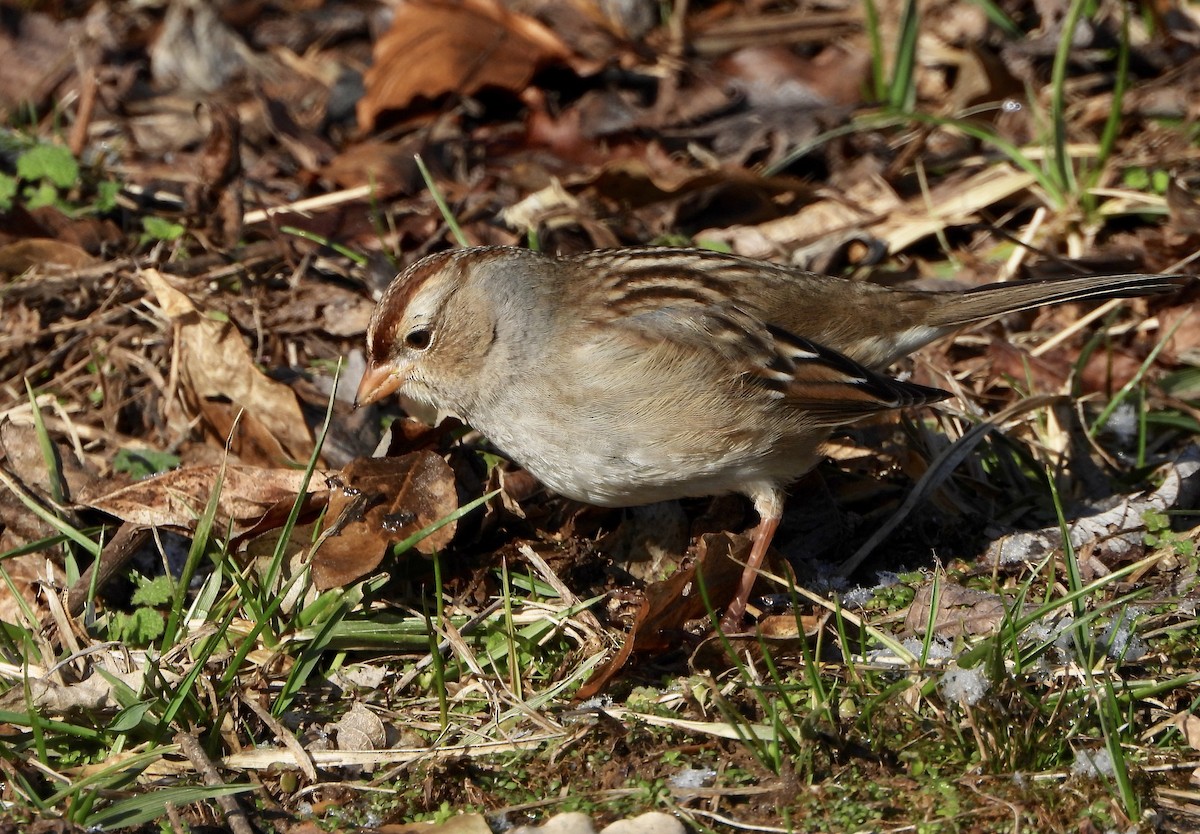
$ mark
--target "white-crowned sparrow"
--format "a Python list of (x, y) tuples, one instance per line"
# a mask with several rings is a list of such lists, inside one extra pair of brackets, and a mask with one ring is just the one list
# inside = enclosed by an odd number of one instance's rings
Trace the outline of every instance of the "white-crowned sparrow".
[(1056, 302), (1150, 294), (1175, 288), (1182, 279), (1156, 275), (1100, 276), (995, 284), (963, 292), (902, 291), (708, 251), (664, 248), (609, 249), (561, 258), (515, 248), (481, 247), (432, 254), (396, 277), (381, 299), (367, 332), (368, 368), (358, 389), (357, 403), (370, 403), (395, 392), (459, 415), (554, 491), (578, 501), (605, 506), (630, 506), (683, 497), (738, 492), (750, 497), (761, 519), (742, 582), (722, 621), (723, 629), (739, 628), (753, 582), (779, 521), (787, 485), (814, 466), (830, 429), (881, 410), (932, 403), (950, 396), (943, 391), (889, 378), (879, 372), (902, 356), (971, 322)]

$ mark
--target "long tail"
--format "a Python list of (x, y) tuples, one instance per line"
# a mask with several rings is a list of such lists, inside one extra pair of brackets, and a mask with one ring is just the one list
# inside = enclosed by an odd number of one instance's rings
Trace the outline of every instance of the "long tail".
[(1053, 304), (1081, 300), (1133, 297), (1171, 292), (1195, 280), (1193, 276), (1138, 274), (1117, 275), (1058, 278), (1018, 282), (991, 284), (956, 294), (939, 306), (934, 319), (929, 322), (932, 326), (951, 328), (991, 317)]

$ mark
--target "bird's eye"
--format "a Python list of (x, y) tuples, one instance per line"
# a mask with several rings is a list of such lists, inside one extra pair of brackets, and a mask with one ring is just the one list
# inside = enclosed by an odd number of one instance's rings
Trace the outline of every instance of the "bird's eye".
[(432, 339), (432, 331), (428, 328), (421, 327), (413, 330), (408, 333), (405, 338), (405, 345), (412, 349), (422, 351), (426, 349), (430, 346)]

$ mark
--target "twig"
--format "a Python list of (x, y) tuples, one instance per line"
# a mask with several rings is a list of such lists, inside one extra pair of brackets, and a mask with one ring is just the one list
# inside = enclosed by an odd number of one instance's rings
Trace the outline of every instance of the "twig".
[(133, 556), (147, 541), (150, 532), (148, 528), (127, 523), (122, 525), (104, 547), (99, 559), (92, 563), (67, 591), (67, 610), (72, 617), (78, 617), (84, 610), (92, 588), (93, 576), (98, 570), (99, 574), (95, 581), (95, 590), (103, 588), (129, 561)]
[(325, 209), (369, 197), (374, 189), (371, 185), (363, 185), (282, 205), (247, 212), (243, 219), (244, 225), (259, 224), (278, 214), (302, 214)]
[(252, 698), (242, 697), (242, 701), (275, 735), (280, 742), (292, 753), (299, 768), (312, 783), (318, 781), (318, 774), (313, 760), (295, 736), (267, 710)]
[[(207, 755), (198, 740), (191, 733), (180, 732), (175, 735), (175, 741), (200, 775), (205, 784), (211, 786), (220, 786), (225, 784), (212, 761)], [(230, 830), (235, 834), (255, 834), (246, 814), (235, 796), (223, 795), (216, 798), (217, 803), (221, 807)]]

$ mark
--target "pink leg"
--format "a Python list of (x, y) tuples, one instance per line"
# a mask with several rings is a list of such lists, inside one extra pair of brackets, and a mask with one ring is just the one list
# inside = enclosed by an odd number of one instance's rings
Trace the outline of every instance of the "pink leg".
[(727, 634), (742, 632), (742, 621), (747, 605), (749, 596), (781, 519), (780, 513), (777, 509), (774, 513), (763, 514), (760, 523), (755, 531), (753, 545), (741, 578), (737, 592), (729, 604), (720, 622), (721, 631)]

